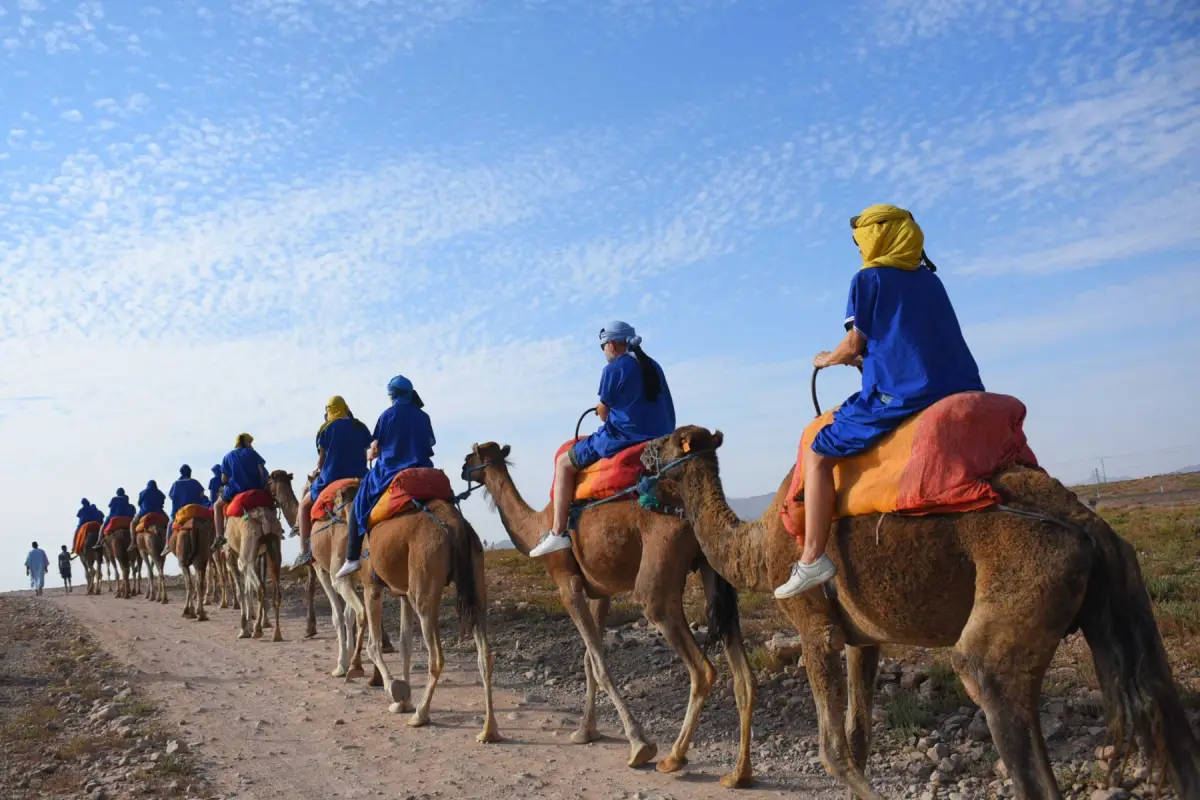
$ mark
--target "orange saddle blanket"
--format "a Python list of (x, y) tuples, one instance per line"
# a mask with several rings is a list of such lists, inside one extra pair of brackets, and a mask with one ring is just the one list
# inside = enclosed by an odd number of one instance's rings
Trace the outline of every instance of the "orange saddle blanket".
[(168, 516), (162, 512), (151, 512), (144, 515), (138, 520), (137, 531), (139, 533), (145, 532), (146, 528), (152, 526), (156, 525), (165, 527), (169, 521)]
[[(836, 490), (835, 518), (880, 513), (917, 515), (974, 511), (996, 504), (1000, 499), (988, 479), (1001, 469), (1016, 465), (1037, 466), (1037, 460), (1029, 447), (1022, 427), (1027, 408), (1013, 396), (983, 392), (968, 392), (950, 396), (906, 420), (869, 451), (839, 461), (833, 470)], [(804, 534), (803, 485), (803, 457), (819, 431), (833, 421), (833, 409), (811, 422), (804, 431), (792, 480), (781, 514), (788, 533), (802, 542)]]
[(355, 478), (336, 480), (323, 488), (311, 510), (310, 519), (315, 521), (325, 518), (335, 509), (334, 500), (339, 491), (352, 487), (358, 487), (361, 483), (361, 479)]
[(236, 517), (241, 516), (256, 508), (273, 506), (274, 502), (273, 497), (267, 489), (257, 489), (238, 493), (228, 505), (225, 511), (226, 517)]
[(403, 470), (394, 477), (387, 489), (376, 503), (369, 516), (368, 523), (371, 527), (392, 518), (409, 509), (414, 501), (424, 502), (434, 500), (453, 501), (454, 493), (448, 476), (440, 469), (417, 467)]
[[(580, 502), (607, 498), (635, 485), (644, 472), (640, 458), (648, 442), (643, 442), (629, 447), (608, 458), (602, 459), (580, 471), (577, 475), (574, 502)], [(563, 444), (556, 453), (555, 460), (572, 447), (579, 440), (572, 440)], [(554, 486), (552, 481), (551, 500), (553, 500)]]
[(92, 521), (85, 523), (78, 528), (75, 534), (72, 551), (76, 555), (82, 554), (88, 537), (93, 534), (99, 531), (101, 522)]
[(213, 517), (213, 513), (210, 507), (200, 504), (188, 504), (179, 509), (175, 516), (173, 526), (178, 529), (182, 528), (190, 524), (193, 519), (204, 519), (211, 520)]
[(128, 516), (114, 516), (109, 520), (107, 525), (103, 529), (103, 534), (110, 534), (118, 530), (127, 529), (132, 522), (132, 517)]

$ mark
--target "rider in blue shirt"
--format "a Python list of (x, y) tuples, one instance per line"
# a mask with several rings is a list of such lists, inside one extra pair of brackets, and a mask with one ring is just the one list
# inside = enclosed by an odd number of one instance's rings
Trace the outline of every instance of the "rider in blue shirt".
[(301, 551), (292, 567), (297, 568), (312, 561), (310, 538), (312, 530), (311, 510), (324, 488), (339, 480), (364, 477), (367, 471), (367, 451), (372, 440), (372, 433), (363, 423), (355, 419), (342, 396), (332, 396), (326, 404), (324, 423), (318, 432), (316, 440), (319, 475), (311, 483), (309, 490), (301, 499), (297, 516)]
[(209, 503), (210, 506), (215, 504), (219, 498), (224, 483), (221, 471), (221, 466), (218, 464), (212, 467), (213, 476), (210, 480), (208, 485)]
[(433, 448), (436, 442), (429, 416), (422, 410), (423, 402), (407, 378), (396, 376), (388, 383), (388, 393), (393, 405), (379, 417), (372, 436), (368, 458), (376, 461), (367, 473), (355, 498), (353, 513), (349, 517), (346, 562), (336, 577), (348, 575), (359, 569), (363, 535), (369, 528), (370, 513), (395, 476), (403, 470), (415, 467), (433, 468)]
[(173, 483), (168, 493), (172, 506), (162, 553), (165, 557), (169, 553), (170, 539), (175, 515), (185, 506), (195, 504), (207, 506), (208, 502), (204, 488), (200, 482), (191, 477), (191, 467), (186, 464), (180, 467), (180, 478)]
[(150, 479), (145, 488), (139, 493), (137, 511), (131, 523), (131, 532), (136, 534), (137, 526), (142, 517), (150, 513), (163, 513), (166, 497), (157, 486), (156, 481)]
[(947, 293), (925, 253), (923, 233), (909, 212), (891, 205), (873, 205), (850, 221), (864, 263), (852, 280), (845, 320), (846, 336), (834, 351), (818, 353), (813, 362), (817, 368), (838, 364), (861, 365), (863, 386), (835, 412), (833, 422), (818, 433), (809, 451), (804, 454), (805, 545), (788, 581), (774, 591), (777, 598), (794, 597), (835, 577), (836, 567), (825, 553), (835, 505), (833, 470), (838, 460), (867, 451), (909, 417), (953, 393), (984, 390), (978, 367), (967, 345)]
[[(123, 488), (118, 488), (115, 495), (110, 501), (108, 506), (109, 510), (109, 514), (103, 519), (102, 526), (102, 531), (114, 517), (128, 517), (133, 518), (136, 514), (136, 509), (130, 501)], [(98, 537), (95, 549), (100, 549), (103, 545), (103, 537)]]
[(269, 476), (265, 468), (265, 460), (252, 448), (253, 437), (247, 433), (241, 433), (236, 438), (235, 449), (226, 454), (221, 463), (221, 470), (224, 486), (216, 502), (213, 506), (214, 525), (217, 535), (213, 545), (216, 549), (227, 543), (224, 534), (224, 511), (227, 505), (234, 497), (243, 492), (266, 488)]
[(608, 362), (602, 373), (596, 412), (602, 422), (601, 428), (562, 454), (556, 462), (553, 527), (542, 536), (529, 555), (537, 557), (572, 547), (567, 529), (570, 506), (573, 499), (578, 471), (631, 446), (669, 434), (674, 431), (676, 423), (672, 397), (662, 367), (641, 349), (641, 338), (626, 322), (614, 321), (600, 331), (601, 346)]

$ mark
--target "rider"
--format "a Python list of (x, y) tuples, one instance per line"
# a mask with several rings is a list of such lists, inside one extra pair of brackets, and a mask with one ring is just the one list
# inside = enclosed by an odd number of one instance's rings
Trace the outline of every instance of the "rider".
[(602, 373), (596, 412), (602, 423), (599, 429), (563, 453), (557, 460), (554, 490), (554, 515), (551, 529), (544, 534), (530, 553), (533, 558), (572, 547), (568, 533), (568, 518), (578, 471), (633, 445), (670, 434), (675, 428), (675, 412), (670, 391), (662, 367), (641, 349), (641, 338), (629, 324), (615, 320), (600, 331), (601, 347), (608, 362)]
[(132, 534), (136, 534), (139, 520), (144, 516), (151, 513), (163, 513), (166, 497), (157, 486), (156, 481), (150, 479), (145, 488), (139, 493), (137, 512), (132, 521), (130, 529)]
[(162, 555), (167, 555), (170, 550), (170, 540), (174, 519), (179, 510), (188, 505), (195, 504), (207, 506), (208, 502), (203, 486), (198, 481), (191, 477), (191, 467), (185, 464), (180, 467), (180, 478), (174, 482), (168, 493), (172, 504), (172, 508), (167, 528)]
[(77, 512), (78, 528), (90, 522), (101, 522), (105, 519), (103, 513), (93, 504), (86, 498), (81, 498), (81, 508)]
[(301, 551), (292, 567), (297, 568), (312, 561), (310, 542), (312, 528), (311, 509), (323, 489), (339, 479), (363, 478), (367, 471), (367, 452), (372, 440), (371, 430), (353, 416), (342, 396), (332, 396), (325, 406), (325, 420), (316, 437), (318, 477), (311, 483), (309, 492), (301, 498), (298, 513), (298, 523)]
[(800, 562), (794, 563), (789, 580), (774, 590), (776, 598), (790, 598), (826, 582), (836, 576), (837, 568), (825, 552), (835, 505), (834, 467), (839, 460), (868, 450), (910, 416), (954, 393), (983, 390), (978, 367), (965, 341), (948, 295), (923, 249), (924, 234), (909, 211), (890, 205), (872, 205), (850, 221), (863, 264), (852, 280), (845, 320), (846, 336), (834, 350), (817, 353), (812, 363), (818, 368), (840, 364), (862, 366), (862, 387), (835, 412), (832, 423), (819, 432), (809, 450), (803, 454), (805, 541)]
[(402, 470), (418, 467), (432, 468), (433, 447), (436, 443), (430, 419), (423, 409), (423, 402), (408, 379), (398, 375), (389, 381), (387, 389), (392, 405), (380, 415), (374, 429), (367, 458), (376, 460), (366, 475), (355, 498), (353, 513), (348, 515), (348, 537), (346, 561), (336, 577), (343, 577), (360, 569), (363, 534), (367, 530), (370, 513), (393, 479)]
[(222, 476), (221, 469), (221, 465), (217, 464), (212, 467), (213, 476), (208, 483), (209, 505), (215, 505), (218, 499), (224, 482)]
[[(103, 531), (114, 517), (126, 516), (132, 518), (137, 513), (135, 508), (130, 501), (123, 488), (118, 488), (115, 495), (109, 502), (109, 515), (103, 519), (101, 529)], [(103, 535), (97, 538), (95, 549), (101, 549), (103, 546)]]
[(269, 476), (265, 468), (265, 460), (252, 448), (253, 437), (247, 433), (241, 433), (235, 439), (235, 449), (226, 454), (222, 461), (220, 468), (224, 486), (217, 501), (213, 506), (214, 516), (214, 525), (217, 535), (212, 547), (217, 548), (226, 543), (224, 532), (224, 511), (227, 504), (237, 495), (246, 491), (266, 489)]

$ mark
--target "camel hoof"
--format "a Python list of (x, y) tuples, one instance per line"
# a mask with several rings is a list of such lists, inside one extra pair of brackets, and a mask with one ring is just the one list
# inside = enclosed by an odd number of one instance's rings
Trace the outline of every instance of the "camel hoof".
[(503, 740), (502, 738), (495, 729), (494, 724), (484, 729), (476, 738), (477, 742), (482, 743), (497, 743)]
[(656, 768), (658, 772), (666, 774), (676, 772), (680, 770), (689, 763), (686, 757), (677, 757), (673, 755), (669, 755), (657, 763)]
[(263, 633), (261, 629), (255, 629), (252, 635), (252, 639), (260, 639), (263, 637)]
[(280, 628), (276, 626), (274, 634), (271, 641), (278, 643), (284, 641)]
[(393, 703), (389, 705), (389, 713), (395, 714), (404, 713), (410, 710), (404, 708), (403, 704), (399, 703)]
[(381, 646), (381, 653), (386, 654), (394, 654), (396, 651), (394, 647), (389, 642)]
[(196, 615), (196, 621), (201, 622), (205, 621), (209, 621), (209, 618), (206, 613), (203, 611)]
[(219, 606), (220, 609), (228, 609), (229, 606), (226, 602), (222, 601)]
[(382, 674), (378, 668), (374, 666), (372, 675), (367, 685), (372, 688), (378, 688), (383, 686), (383, 679)]
[(582, 745), (597, 741), (602, 738), (598, 731), (594, 730), (589, 730), (579, 729), (571, 733), (570, 740), (573, 744)]
[(185, 608), (181, 615), (184, 618), (192, 618), (194, 615), (190, 608)]
[(315, 630), (306, 630), (306, 631), (303, 637), (305, 639), (311, 639), (316, 637), (317, 633)]
[(366, 674), (364, 668), (360, 665), (352, 666), (350, 669), (343, 672), (345, 678), (348, 681), (359, 678), (365, 677)]
[(631, 756), (626, 765), (633, 768), (640, 767), (650, 762), (657, 755), (657, 746), (652, 743), (635, 743), (631, 745)]
[(252, 637), (247, 631), (243, 630), (239, 632), (237, 639), (247, 639)]
[(241, 608), (240, 604), (236, 601), (233, 605), (233, 609), (236, 610), (240, 610)]
[(755, 781), (751, 775), (740, 776), (734, 773), (722, 776), (718, 781), (723, 788), (730, 789), (748, 788), (755, 785)]
[(429, 722), (428, 716), (417, 712), (408, 720), (408, 726), (414, 728), (418, 728), (426, 726)]
[(394, 679), (389, 686), (389, 694), (393, 701), (399, 703), (407, 703), (411, 698), (411, 687), (407, 681)]

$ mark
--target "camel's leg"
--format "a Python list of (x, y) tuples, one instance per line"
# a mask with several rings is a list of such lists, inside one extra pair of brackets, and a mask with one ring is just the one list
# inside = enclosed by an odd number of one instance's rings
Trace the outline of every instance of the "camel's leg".
[(197, 577), (197, 621), (207, 621), (208, 617), (205, 610), (206, 596), (208, 584), (208, 562), (204, 559), (200, 559), (195, 569)]
[(260, 615), (263, 629), (271, 629), (271, 624), (269, 612), (270, 608), (269, 604), (271, 595), (267, 593), (268, 577), (268, 558), (265, 552), (259, 557), (258, 568), (261, 588), (260, 597), (263, 603), (262, 609)]
[(145, 599), (151, 602), (157, 602), (157, 590), (155, 580), (153, 561), (147, 563), (148, 579), (148, 584)]
[(235, 600), (235, 605), (240, 605), (240, 626), (238, 638), (251, 638), (251, 622), (250, 618), (251, 608), (250, 600), (252, 589), (249, 576), (242, 576), (240, 557), (236, 557), (239, 563), (234, 564), (235, 558), (229, 558), (228, 562), (232, 575), (235, 598), (240, 598), (240, 603)]
[(191, 567), (184, 565), (181, 569), (184, 578), (186, 595), (185, 600), (185, 604), (181, 616), (185, 618), (192, 618), (194, 615), (194, 581)]
[(363, 586), (366, 621), (371, 633), (367, 639), (367, 652), (390, 695), (393, 701), (388, 709), (393, 713), (398, 713), (404, 710), (402, 704), (408, 701), (408, 687), (400, 682), (394, 681), (381, 652), (382, 605), (383, 595), (382, 588), (368, 580)]
[(268, 567), (273, 584), (274, 622), (275, 629), (272, 641), (277, 642), (283, 641), (280, 623), (280, 611), (282, 594), (281, 585), (281, 568), (282, 564), (281, 553), (281, 541), (273, 538), (269, 547)]
[[(585, 647), (584, 664), (586, 687), (584, 705), (578, 728), (571, 736), (571, 741), (576, 744), (585, 744), (601, 739), (596, 722), (596, 698), (598, 685), (590, 650)], [(611, 605), (611, 598), (606, 597), (588, 601), (589, 613), (599, 631), (605, 631), (607, 618)]]
[(677, 596), (653, 600), (644, 608), (648, 618), (666, 638), (668, 643), (684, 663), (690, 677), (690, 693), (682, 727), (669, 755), (658, 762), (657, 771), (666, 773), (675, 772), (687, 764), (686, 755), (699, 720), (699, 716), (711, 691), (712, 683), (716, 677), (716, 670), (699, 648), (689, 628), (682, 606), (682, 592)]
[(421, 699), (408, 723), (412, 727), (421, 727), (429, 722), (429, 710), (434, 692), (444, 666), (444, 658), (440, 642), (439, 620), (440, 604), (443, 587), (417, 587), (410, 587), (409, 597), (413, 602), (420, 624), (428, 657), (427, 682)]
[(851, 757), (856, 767), (865, 774), (870, 751), (873, 701), (880, 654), (879, 646), (847, 647), (846, 660), (848, 679), (848, 714), (846, 722), (846, 733), (850, 748)]
[(587, 605), (580, 579), (573, 575), (567, 584), (560, 584), (560, 598), (580, 633), (591, 657), (599, 685), (610, 697), (621, 719), (628, 740), (631, 746), (631, 754), (627, 764), (631, 767), (641, 766), (653, 759), (657, 752), (657, 747), (647, 740), (641, 726), (633, 716), (619, 691), (610, 678), (603, 654), (603, 644)]
[[(1058, 636), (1070, 620), (1044, 621), (1053, 604), (1072, 612), (1079, 603), (1031, 591), (1031, 597), (1014, 600), (1015, 590), (994, 605), (979, 598), (953, 652), (952, 663), (969, 695), (984, 709), (995, 746), (1009, 773), (1018, 797), (1058, 799), (1061, 795), (1040, 727), (1039, 707), (1043, 676), (1058, 645)], [(1036, 600), (1045, 610), (1018, 607)]]
[[(369, 625), (364, 600), (359, 595), (353, 581), (349, 576), (332, 584), (344, 603), (343, 623), (346, 633), (345, 647), (347, 651), (345, 658), (350, 668), (345, 674), (348, 680), (366, 675), (362, 668), (361, 657), (362, 646), (369, 629)], [(350, 617), (352, 613), (354, 621), (354, 636), (353, 653), (350, 652)], [(376, 686), (375, 677), (382, 672), (377, 669), (369, 685)], [(366, 583), (364, 583), (364, 597), (366, 592)], [(382, 627), (382, 618), (379, 623)]]
[(316, 618), (314, 605), (315, 587), (317, 582), (315, 565), (310, 563), (308, 567), (309, 572), (305, 582), (306, 626), (303, 638), (308, 639), (315, 637), (317, 633)]
[(720, 782), (724, 788), (743, 788), (754, 784), (750, 755), (752, 736), (752, 717), (755, 705), (756, 693), (756, 685), (754, 675), (747, 658), (740, 626), (725, 644), (726, 659), (730, 669), (740, 723), (740, 735), (737, 761), (733, 772), (721, 777)]
[(334, 587), (329, 572), (314, 564), (311, 569), (316, 579), (320, 584), (330, 602), (332, 620), (338, 644), (338, 658), (336, 666), (330, 674), (334, 677), (342, 677), (346, 675), (349, 667), (349, 655), (348, 634), (345, 628), (345, 615), (346, 605), (344, 600)]
[(487, 635), (487, 618), (486, 581), (482, 554), (477, 554), (473, 559), (473, 566), (478, 594), (478, 600), (475, 615), (474, 636), (477, 652), (477, 661), (485, 695), (484, 727), (477, 737), (477, 741), (484, 743), (493, 743), (501, 740), (495, 719), (492, 688), (493, 660)]
[[(414, 610), (407, 596), (399, 597), (400, 604), (400, 642), (399, 653), (401, 661), (401, 680), (405, 688), (411, 684), (412, 646)], [(410, 701), (403, 700), (398, 703), (401, 708), (397, 709), (402, 712), (410, 712), (415, 710)]]
[[(166, 559), (155, 554), (153, 557), (157, 559), (158, 573), (159, 601), (163, 604), (168, 604), (168, 597), (165, 576), (165, 569)], [(203, 574), (203, 567), (201, 567), (201, 574)]]

